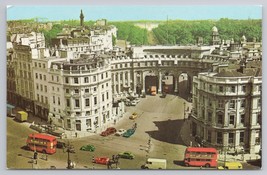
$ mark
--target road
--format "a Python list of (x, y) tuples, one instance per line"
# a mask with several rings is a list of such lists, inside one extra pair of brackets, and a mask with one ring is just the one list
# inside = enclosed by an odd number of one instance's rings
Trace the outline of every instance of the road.
[[(167, 169), (200, 169), (197, 167), (185, 167), (181, 164), (184, 157), (184, 151), (186, 147), (181, 138), (180, 132), (184, 121), (184, 107), (183, 103), (186, 101), (179, 97), (171, 95), (167, 95), (165, 99), (158, 96), (148, 96), (140, 101), (138, 105), (134, 107), (126, 107), (126, 112), (123, 118), (116, 123), (115, 127), (118, 129), (122, 128), (127, 129), (132, 128), (133, 124), (137, 122), (137, 129), (134, 135), (129, 138), (127, 138), (111, 135), (107, 137), (103, 137), (99, 135), (95, 135), (87, 137), (65, 140), (75, 147), (76, 153), (70, 155), (70, 159), (76, 162), (76, 169), (108, 169), (105, 165), (92, 164), (92, 157), (105, 156), (111, 157), (121, 152), (128, 151), (132, 152), (135, 156), (134, 160), (120, 159), (119, 167), (122, 169), (140, 169), (141, 165), (144, 164), (148, 157), (155, 158), (162, 158), (167, 160)], [(33, 132), (35, 132), (29, 128), (29, 123), (18, 123), (11, 118), (7, 118), (7, 167), (13, 169), (30, 169), (34, 168), (43, 169), (50, 169), (52, 165), (59, 169), (66, 169), (67, 163), (67, 153), (61, 149), (57, 149), (56, 153), (52, 155), (48, 155), (48, 161), (41, 159), (41, 154), (39, 154), (38, 164), (32, 164), (31, 159), (33, 152), (22, 149), (25, 144), (27, 135)], [(83, 151), (79, 150), (80, 146), (91, 144), (95, 146), (96, 150), (92, 152)], [(138, 117), (134, 120), (130, 120), (129, 117), (133, 112), (138, 112)], [(150, 136), (152, 145), (148, 152), (148, 142)]]

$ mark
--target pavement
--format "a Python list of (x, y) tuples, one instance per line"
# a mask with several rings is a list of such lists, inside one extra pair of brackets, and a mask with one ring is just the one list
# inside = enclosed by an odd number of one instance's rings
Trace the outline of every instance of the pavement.
[[(236, 155), (229, 154), (219, 153), (219, 161), (233, 161), (246, 162), (248, 161), (260, 159), (260, 155), (258, 154), (239, 154), (235, 156)], [(180, 134), (182, 139), (186, 146), (196, 146), (199, 144), (195, 141), (195, 137), (191, 135), (190, 130), (190, 122), (186, 119), (183, 124), (181, 130)]]

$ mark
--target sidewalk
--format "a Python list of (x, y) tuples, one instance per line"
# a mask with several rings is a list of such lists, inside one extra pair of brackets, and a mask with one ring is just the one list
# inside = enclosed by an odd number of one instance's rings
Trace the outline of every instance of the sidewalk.
[[(255, 160), (260, 159), (260, 155), (256, 154), (238, 154), (237, 156), (230, 154), (226, 154), (220, 153), (218, 159), (220, 161), (241, 161), (246, 162), (244, 161)], [(189, 121), (187, 120), (185, 120), (180, 131), (180, 135), (182, 140), (186, 146), (198, 146), (198, 143), (195, 141), (195, 137), (191, 135), (190, 130)]]

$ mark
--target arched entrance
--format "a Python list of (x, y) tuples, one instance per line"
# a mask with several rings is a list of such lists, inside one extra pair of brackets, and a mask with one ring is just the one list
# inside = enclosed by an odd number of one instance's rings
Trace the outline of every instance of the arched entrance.
[(149, 76), (145, 76), (145, 92), (146, 94), (150, 94), (151, 93), (150, 90), (152, 86), (156, 86), (156, 90), (158, 93), (158, 81), (159, 81), (157, 76), (153, 75), (147, 75)]
[(175, 77), (173, 75), (169, 75), (167, 72), (163, 77), (162, 82), (162, 92), (168, 94), (172, 94), (174, 93), (175, 85), (174, 87), (175, 83)]

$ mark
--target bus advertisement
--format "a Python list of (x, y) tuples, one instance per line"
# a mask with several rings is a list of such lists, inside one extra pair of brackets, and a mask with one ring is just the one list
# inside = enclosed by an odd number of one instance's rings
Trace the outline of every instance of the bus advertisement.
[(185, 151), (184, 160), (184, 165), (187, 166), (191, 166), (208, 167), (217, 167), (218, 152), (217, 151), (215, 148), (211, 148), (195, 147), (187, 147)]
[(38, 133), (34, 133), (29, 135), (26, 141), (27, 146), (30, 150), (35, 151), (41, 152), (47, 154), (54, 154), (56, 152), (56, 148), (57, 142), (56, 137), (44, 134)]

